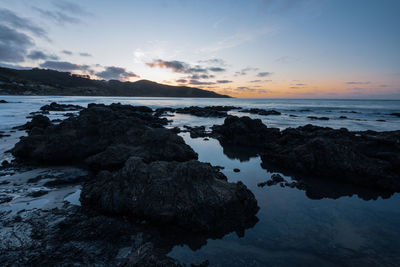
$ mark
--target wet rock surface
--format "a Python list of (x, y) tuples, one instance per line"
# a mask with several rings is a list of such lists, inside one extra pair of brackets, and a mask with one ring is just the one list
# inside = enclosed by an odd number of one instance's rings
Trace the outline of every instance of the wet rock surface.
[(275, 110), (269, 110), (254, 108), (250, 108), (252, 109), (243, 109), (238, 112), (243, 112), (248, 113), (261, 115), (265, 116), (274, 115), (281, 115), (281, 113)]
[[(166, 120), (152, 115), (152, 110), (148, 108), (116, 104), (110, 106), (91, 104), (88, 108), (81, 111), (78, 116), (69, 118), (56, 125), (49, 125), (46, 117), (39, 115), (34, 117), (32, 121), (27, 123), (25, 128), (34, 130), (27, 137), (23, 137), (11, 151), (18, 160), (38, 164), (71, 164), (88, 163), (90, 167), (99, 168), (112, 168), (116, 165), (121, 166), (127, 158), (124, 153), (143, 157), (146, 161), (161, 160), (170, 160), (183, 161), (197, 158), (196, 153), (184, 143), (183, 139), (165, 128)], [(116, 154), (115, 147), (122, 150), (118, 158), (109, 157)], [(122, 164), (118, 164), (117, 160), (122, 160)], [(99, 160), (96, 165), (94, 160)]]
[[(197, 155), (174, 130), (164, 128), (168, 120), (157, 116), (152, 109), (118, 104), (104, 105), (89, 104), (88, 108), (81, 110), (77, 116), (70, 117), (55, 125), (44, 115), (36, 115), (23, 128), (29, 133), (19, 141), (11, 151), (16, 160), (4, 167), (5, 171), (33, 164), (32, 169), (45, 165), (71, 165), (85, 169), (84, 173), (41, 174), (11, 183), (4, 178), (4, 186), (12, 186), (21, 191), (34, 186), (35, 190), (25, 190), (25, 199), (37, 199), (38, 205), (50, 205), (45, 200), (56, 197), (54, 191), (66, 192), (73, 189), (79, 200), (73, 200), (83, 207), (73, 206), (65, 202), (64, 206), (53, 209), (22, 209), (17, 212), (0, 212), (0, 222), (2, 226), (0, 233), (0, 265), (54, 265), (67, 266), (71, 265), (122, 266), (183, 266), (166, 255), (176, 244), (185, 244), (194, 249), (200, 248), (210, 238), (220, 238), (233, 231), (241, 235), (258, 221), (255, 215), (259, 209), (254, 196), (241, 182), (229, 183), (218, 167), (197, 161)], [(16, 205), (7, 193), (0, 201)], [(202, 132), (203, 128), (191, 130)]]
[(215, 117), (222, 118), (228, 116), (227, 112), (236, 109), (241, 109), (240, 107), (230, 106), (208, 106), (204, 107), (193, 106), (189, 107), (175, 109), (175, 113), (188, 114), (200, 117)]
[(241, 183), (228, 183), (225, 176), (209, 164), (203, 163), (193, 160), (185, 162), (172, 162), (158, 161), (147, 164), (140, 158), (132, 157), (125, 163), (125, 167), (116, 173), (102, 172), (92, 181), (84, 185), (81, 196), (81, 201), (83, 205), (107, 214), (114, 214), (143, 219), (159, 224), (177, 225), (191, 231), (213, 232), (219, 229), (227, 229), (244, 228), (248, 220), (253, 219), (254, 215), (258, 210), (257, 203), (252, 193)]
[(219, 140), (222, 146), (229, 145), (256, 147), (261, 156), (265, 168), (283, 171), (291, 170), (295, 175), (305, 175), (317, 177), (321, 179), (331, 179), (383, 191), (396, 192), (400, 191), (400, 131), (384, 132), (367, 131), (363, 132), (351, 132), (345, 129), (336, 130), (331, 128), (308, 125), (296, 128), (289, 128), (283, 131), (265, 126), (261, 121), (248, 118), (227, 117), (223, 125), (213, 126), (213, 133)]
[(41, 107), (40, 110), (43, 111), (75, 111), (82, 110), (83, 108), (82, 106), (69, 104), (59, 104), (55, 102), (52, 102), (52, 103)]

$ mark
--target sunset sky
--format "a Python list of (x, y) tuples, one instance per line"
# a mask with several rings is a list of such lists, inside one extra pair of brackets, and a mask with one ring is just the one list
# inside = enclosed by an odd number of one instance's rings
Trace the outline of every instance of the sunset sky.
[(11, 67), (40, 67), (87, 74), (98, 79), (116, 79), (133, 81), (144, 79), (175, 85), (186, 85), (214, 91), (236, 97), (356, 98), (400, 98), (400, 0), (312, 0), (194, 1), (186, 0), (140, 1), (116, 0), (112, 1), (92, 0), (71, 1), (57, 0), (0, 0), (0, 65)]

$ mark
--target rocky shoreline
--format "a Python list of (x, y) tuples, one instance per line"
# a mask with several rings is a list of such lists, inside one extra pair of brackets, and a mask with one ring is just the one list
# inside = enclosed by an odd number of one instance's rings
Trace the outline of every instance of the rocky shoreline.
[[(273, 110), (251, 109), (247, 110), (232, 106), (219, 106), (152, 109), (144, 106), (89, 104), (87, 108), (74, 105), (51, 103), (32, 115), (32, 120), (17, 128), (27, 132), (11, 151), (15, 159), (12, 163), (4, 162), (0, 170), (1, 174), (20, 172), (51, 166), (72, 166), (81, 170), (73, 175), (63, 172), (56, 176), (39, 175), (26, 181), (27, 186), (34, 184), (39, 190), (26, 190), (26, 197), (39, 197), (53, 193), (41, 188), (69, 186), (79, 193), (79, 206), (62, 202), (55, 208), (0, 212), (0, 224), (4, 230), (0, 231), (0, 265), (65, 265), (178, 266), (184, 265), (166, 255), (176, 245), (185, 244), (194, 249), (200, 248), (211, 238), (220, 238), (233, 231), (242, 236), (245, 230), (256, 225), (259, 207), (252, 192), (242, 182), (230, 183), (218, 167), (198, 160), (198, 155), (177, 133), (187, 131), (192, 138), (216, 138), (228, 156), (245, 160), (249, 157), (260, 156), (265, 169), (290, 175), (295, 180), (289, 181), (278, 174), (273, 174), (270, 180), (259, 183), (260, 187), (277, 185), (306, 191), (307, 196), (314, 199), (326, 197), (335, 198), (345, 195), (357, 194), (364, 199), (385, 198), (400, 190), (400, 131), (384, 132), (351, 132), (345, 129), (338, 130), (310, 125), (282, 130), (268, 127), (258, 119), (230, 116), (227, 112), (232, 110), (266, 116), (281, 114)], [(203, 126), (186, 126), (182, 128), (166, 128), (168, 113), (188, 114), (193, 116), (226, 118), (222, 125), (214, 125), (210, 130)], [(62, 121), (51, 121), (46, 115), (49, 111), (74, 112)], [(10, 190), (23, 182), (12, 181), (16, 177), (0, 180)], [(340, 182), (334, 192), (325, 189), (332, 186), (332, 182)], [(10, 199), (0, 197), (0, 202), (7, 203)], [(208, 266), (206, 261), (200, 266)]]

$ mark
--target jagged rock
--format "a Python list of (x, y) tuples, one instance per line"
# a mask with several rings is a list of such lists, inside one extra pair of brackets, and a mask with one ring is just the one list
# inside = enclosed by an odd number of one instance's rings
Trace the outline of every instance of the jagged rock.
[(281, 113), (277, 111), (273, 110), (269, 110), (254, 108), (250, 108), (252, 109), (245, 109), (238, 111), (240, 112), (244, 112), (254, 114), (262, 115), (266, 116), (273, 115), (281, 115)]
[[(110, 167), (112, 169), (118, 160), (128, 158), (123, 154), (127, 151), (148, 161), (161, 160), (170, 160), (183, 161), (197, 158), (197, 154), (185, 143), (182, 138), (162, 126), (167, 121), (152, 115), (152, 110), (146, 107), (136, 107), (127, 105), (113, 104), (108, 106), (100, 104), (90, 104), (88, 108), (81, 111), (78, 116), (69, 118), (56, 125), (48, 125), (49, 121), (47, 117), (38, 115), (33, 118), (32, 122), (27, 123), (27, 129), (37, 126), (39, 121), (43, 123), (37, 131), (31, 131), (27, 137), (22, 137), (12, 150), (13, 155), (19, 160), (40, 164), (64, 164), (88, 163), (91, 167), (104, 165), (106, 169)], [(106, 157), (110, 155), (114, 157), (119, 151), (113, 150), (113, 146), (123, 147), (127, 148), (116, 158)], [(96, 165), (90, 157), (94, 157), (102, 161)]]
[(225, 146), (234, 145), (239, 146), (256, 147), (260, 153), (264, 168), (276, 168), (280, 171), (290, 170), (296, 175), (306, 175), (337, 180), (379, 190), (387, 190), (393, 192), (400, 192), (400, 131), (384, 132), (367, 131), (363, 132), (351, 132), (343, 128), (338, 130), (329, 128), (310, 125), (295, 128), (289, 128), (280, 132), (278, 129), (267, 128), (261, 121), (248, 118), (228, 117), (223, 125), (213, 126), (213, 135)]
[(117, 172), (113, 173), (105, 171), (98, 174), (96, 178), (84, 185), (81, 196), (81, 202), (83, 206), (108, 214), (123, 215), (136, 219), (144, 219), (156, 224), (176, 225), (190, 231), (198, 231), (211, 232), (229, 228), (245, 227), (247, 221), (253, 218), (259, 208), (253, 194), (241, 182), (235, 183), (228, 183), (224, 175), (209, 164), (193, 160), (185, 162), (174, 162), (158, 161), (147, 164), (140, 158), (132, 157), (125, 164), (124, 168)]
[(265, 125), (264, 125), (260, 119), (252, 119), (246, 116), (242, 117), (230, 116), (225, 119), (225, 120), (223, 125), (215, 125), (212, 127), (213, 135), (217, 137), (219, 141), (225, 144), (238, 145), (253, 146), (257, 146), (267, 141), (271, 138), (275, 139), (280, 136), (280, 131), (276, 128), (269, 128)]
[(83, 107), (78, 105), (66, 104), (59, 104), (55, 102), (50, 103), (52, 104), (46, 105), (41, 107), (40, 110), (45, 111), (75, 111), (83, 109)]

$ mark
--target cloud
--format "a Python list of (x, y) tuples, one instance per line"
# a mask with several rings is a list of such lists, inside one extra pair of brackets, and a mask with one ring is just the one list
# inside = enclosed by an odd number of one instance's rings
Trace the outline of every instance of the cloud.
[(166, 61), (159, 59), (157, 59), (152, 62), (148, 63), (146, 63), (146, 65), (152, 68), (158, 67), (162, 68), (166, 68), (170, 69), (174, 72), (183, 73), (189, 73), (189, 65), (183, 62), (174, 60), (175, 61)]
[(47, 18), (56, 23), (60, 25), (71, 24), (77, 24), (82, 22), (81, 17), (85, 17), (91, 14), (85, 10), (82, 6), (78, 5), (78, 4), (67, 1), (62, 0), (52, 1), (54, 8), (50, 10), (46, 10), (36, 7), (32, 7), (32, 9), (39, 13), (42, 16)]
[(306, 86), (308, 84), (300, 83), (295, 84), (298, 86)]
[[(152, 68), (156, 68), (157, 67), (169, 69), (176, 73), (194, 74), (193, 75), (192, 79), (197, 79), (201, 78), (206, 79), (215, 76), (209, 75), (207, 76), (208, 71), (217, 72), (222, 72), (226, 70), (226, 69), (219, 67), (204, 67), (200, 65), (195, 65), (193, 66), (187, 63), (180, 61), (176, 60), (168, 61), (160, 59), (156, 59), (151, 62), (146, 63), (146, 65)], [(200, 75), (200, 73), (204, 73), (202, 74), (206, 76), (194, 76), (196, 75)]]
[(252, 41), (268, 33), (270, 33), (274, 31), (274, 29), (268, 28), (262, 28), (260, 29), (256, 29), (252, 30), (246, 29), (238, 32), (230, 36), (225, 37), (224, 39), (220, 40), (213, 44), (202, 48), (202, 49), (199, 50), (202, 52), (215, 52), (221, 50), (235, 47), (247, 42)]
[(216, 83), (213, 82), (203, 82), (196, 80), (192, 80), (194, 79), (190, 80), (189, 84), (196, 85), (211, 85)]
[(84, 52), (79, 53), (80, 56), (85, 57), (92, 57), (92, 55), (88, 53)]
[(213, 59), (203, 60), (197, 61), (200, 63), (208, 64), (213, 65), (226, 66), (226, 62), (222, 59), (218, 58), (211, 58)]
[(241, 75), (242, 76), (247, 75), (247, 73), (251, 71), (255, 71), (259, 70), (259, 68), (247, 67), (239, 71), (235, 72), (235, 76)]
[(89, 66), (87, 65), (81, 65), (68, 62), (64, 61), (47, 61), (41, 64), (40, 63), (40, 67), (62, 71), (84, 70), (89, 70)]
[(348, 81), (350, 82), (346, 82), (346, 84), (353, 85), (366, 85), (371, 83), (368, 81), (364, 82), (358, 81)]
[(293, 63), (299, 61), (299, 59), (294, 57), (288, 56), (283, 56), (281, 57), (276, 59), (275, 61), (281, 63), (286, 64)]
[(254, 80), (250, 81), (250, 83), (257, 83), (263, 81), (261, 80)]
[(73, 24), (77, 24), (81, 22), (82, 21), (78, 18), (62, 12), (63, 11), (51, 11), (42, 9), (37, 7), (33, 7), (34, 10), (38, 12), (41, 16), (45, 17), (60, 25), (64, 25), (68, 23)]
[(30, 37), (26, 34), (22, 33), (3, 25), (0, 25), (0, 61), (5, 62), (20, 62), (24, 61), (24, 59), (27, 53), (27, 49), (34, 44)]
[(207, 69), (211, 70), (209, 71), (218, 72), (222, 72), (226, 71), (226, 69), (219, 67), (212, 67)]
[(27, 59), (28, 58), (32, 60), (58, 60), (59, 58), (58, 56), (54, 55), (48, 55), (41, 51), (37, 50), (33, 50), (27, 55)]
[(202, 74), (194, 74), (188, 77), (188, 78), (197, 80), (200, 79), (208, 79), (215, 78), (215, 76), (214, 75)]
[(13, 12), (7, 9), (0, 8), (0, 61), (5, 62), (14, 63), (19, 62), (23, 62), (28, 52), (28, 49), (34, 46), (34, 43), (31, 36), (47, 39), (46, 31), (40, 27), (35, 25), (33, 22), (25, 18), (20, 17)]
[(96, 73), (97, 76), (103, 78), (107, 80), (115, 79), (120, 80), (128, 80), (131, 78), (137, 78), (141, 77), (132, 72), (127, 71), (125, 68), (118, 67), (112, 66), (108, 66), (110, 67), (106, 67), (106, 68), (104, 71)]
[(179, 79), (177, 80), (176, 81), (176, 82), (181, 83), (187, 83), (187, 80), (185, 79)]
[(36, 36), (40, 37), (47, 38), (47, 36), (46, 31), (42, 28), (38, 26), (35, 25), (31, 20), (24, 18), (21, 17), (17, 15), (13, 12), (7, 9), (1, 8), (0, 9), (0, 23), (9, 27), (13, 29), (16, 29), (26, 31), (31, 33)]
[(269, 72), (260, 72), (255, 76), (260, 77), (266, 77), (271, 75), (273, 73)]
[(217, 80), (217, 83), (221, 83), (225, 84), (228, 83), (232, 83), (232, 81), (228, 80)]
[(66, 50), (62, 50), (61, 53), (68, 55), (72, 55), (74, 53), (72, 51)]

